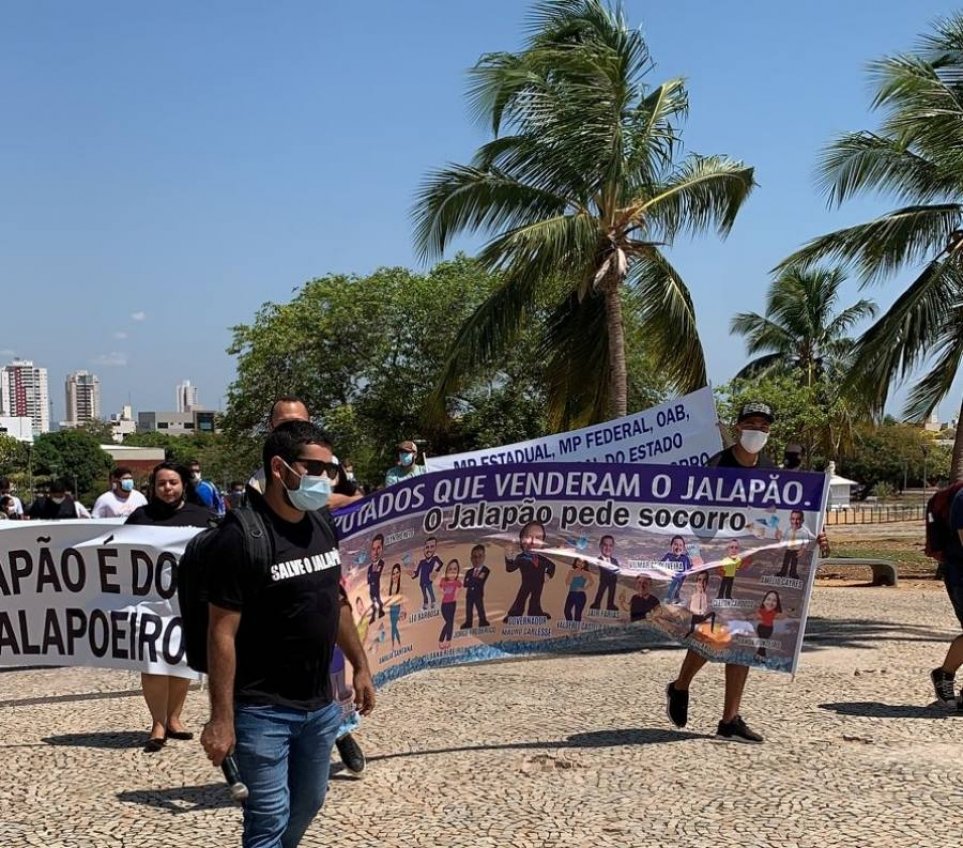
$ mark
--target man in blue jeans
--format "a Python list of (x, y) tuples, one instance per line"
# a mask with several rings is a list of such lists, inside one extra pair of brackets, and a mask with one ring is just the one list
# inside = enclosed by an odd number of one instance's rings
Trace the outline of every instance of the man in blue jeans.
[(329, 670), (336, 643), (354, 669), (355, 702), (363, 715), (374, 708), (375, 695), (367, 662), (346, 597), (340, 587), (340, 561), (333, 524), (325, 509), (335, 469), (329, 439), (310, 422), (294, 421), (279, 426), (267, 438), (263, 452), (265, 487), (263, 496), (252, 493), (252, 506), (264, 519), (273, 552), (270, 567), (251, 558), (241, 528), (233, 522), (224, 526), (211, 545), (210, 572), (209, 672), (211, 715), (200, 740), (208, 756), (216, 766), (233, 750), (241, 776), (251, 793), (244, 806), (243, 844), (245, 848), (295, 848), (323, 803), (328, 782), (330, 756), (341, 717), (341, 707), (333, 700)]

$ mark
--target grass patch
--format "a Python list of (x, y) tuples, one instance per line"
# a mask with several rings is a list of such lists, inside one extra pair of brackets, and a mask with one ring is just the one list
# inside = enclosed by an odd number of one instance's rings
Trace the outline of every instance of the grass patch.
[[(875, 558), (891, 560), (896, 563), (899, 577), (931, 579), (935, 577), (937, 563), (922, 552), (918, 543), (905, 540), (889, 540), (883, 539), (870, 542), (834, 542), (832, 548), (832, 557)], [(833, 567), (820, 569), (820, 576), (831, 576)]]

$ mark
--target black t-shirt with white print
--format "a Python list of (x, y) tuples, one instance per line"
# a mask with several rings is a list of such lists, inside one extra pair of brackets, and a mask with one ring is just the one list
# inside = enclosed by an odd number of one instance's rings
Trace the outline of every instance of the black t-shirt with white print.
[(210, 602), (222, 608), (242, 612), (236, 642), (235, 700), (245, 704), (282, 706), (302, 710), (316, 710), (332, 701), (329, 668), (335, 643), (340, 612), (340, 559), (336, 545), (322, 528), (318, 516), (305, 515), (299, 523), (286, 522), (262, 504), (256, 506), (268, 527), (273, 554), (271, 568), (258, 570), (244, 554), (243, 530), (236, 522), (227, 522), (212, 544), (210, 564)]

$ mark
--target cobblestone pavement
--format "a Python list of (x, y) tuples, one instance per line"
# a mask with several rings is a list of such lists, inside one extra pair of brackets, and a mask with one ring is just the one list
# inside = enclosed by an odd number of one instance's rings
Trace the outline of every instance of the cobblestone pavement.
[[(591, 846), (921, 846), (944, 834), (957, 841), (963, 794), (959, 780), (963, 718), (930, 707), (929, 669), (939, 662), (955, 626), (944, 595), (930, 587), (893, 589), (817, 588), (803, 663), (798, 678), (753, 672), (742, 713), (768, 740), (763, 746), (724, 744), (711, 739), (721, 707), (722, 669), (710, 664), (696, 681), (688, 728), (678, 732), (664, 717), (663, 691), (681, 659), (680, 650), (624, 643), (576, 656), (463, 667), (413, 675), (389, 686), (358, 736), (370, 759), (363, 782), (335, 775), (325, 811), (301, 844), (308, 846), (439, 846), (492, 847)], [(159, 755), (141, 753), (148, 720), (135, 674), (77, 669), (0, 672), (0, 848), (133, 848), (238, 845), (240, 814), (196, 742), (171, 742)], [(206, 714), (205, 695), (192, 691), (185, 718), (198, 729)]]

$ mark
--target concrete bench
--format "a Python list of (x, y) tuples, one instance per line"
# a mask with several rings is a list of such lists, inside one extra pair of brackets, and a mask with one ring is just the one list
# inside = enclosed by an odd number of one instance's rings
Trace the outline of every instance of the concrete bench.
[(820, 560), (820, 566), (828, 565), (837, 566), (870, 566), (872, 570), (872, 586), (897, 586), (898, 581), (896, 564), (889, 560), (869, 558), (847, 557), (831, 557)]

